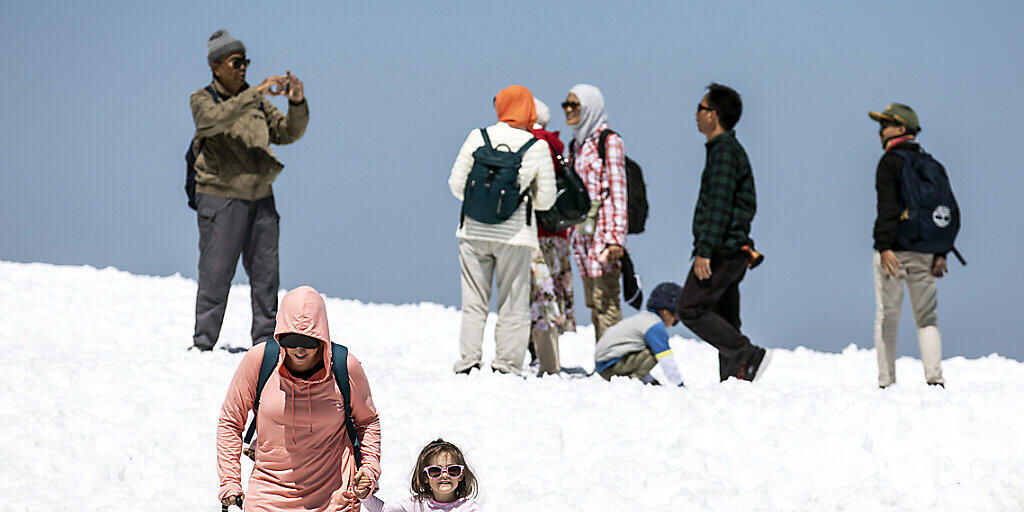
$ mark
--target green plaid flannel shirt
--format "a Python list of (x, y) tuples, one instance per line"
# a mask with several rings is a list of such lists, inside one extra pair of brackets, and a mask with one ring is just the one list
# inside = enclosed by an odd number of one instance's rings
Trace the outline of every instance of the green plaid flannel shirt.
[(736, 138), (734, 129), (717, 136), (706, 143), (706, 164), (702, 173), (700, 191), (694, 214), (693, 225), (694, 247), (693, 255), (710, 258), (714, 252), (737, 251), (744, 245), (755, 247), (749, 236), (751, 223), (756, 211), (756, 195), (752, 172), (747, 154)]

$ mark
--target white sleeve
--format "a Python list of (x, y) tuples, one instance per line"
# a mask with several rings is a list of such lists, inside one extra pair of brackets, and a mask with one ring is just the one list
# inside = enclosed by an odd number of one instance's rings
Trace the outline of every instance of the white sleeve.
[(683, 386), (683, 381), (678, 366), (670, 350), (657, 359), (658, 364), (664, 372), (669, 381), (676, 386)]
[(462, 200), (466, 181), (473, 164), (473, 152), (483, 145), (483, 139), (478, 130), (473, 130), (467, 137), (459, 152), (452, 168), (448, 182), (452, 193), (457, 199)]
[(536, 184), (535, 195), (533, 199), (533, 209), (541, 211), (549, 210), (555, 202), (557, 191), (553, 165), (550, 150), (546, 141), (538, 140), (524, 155), (525, 164), (535, 166), (536, 172), (534, 180)]
[(382, 512), (384, 506), (384, 502), (374, 494), (371, 495), (365, 499), (361, 501), (362, 508), (369, 512)]

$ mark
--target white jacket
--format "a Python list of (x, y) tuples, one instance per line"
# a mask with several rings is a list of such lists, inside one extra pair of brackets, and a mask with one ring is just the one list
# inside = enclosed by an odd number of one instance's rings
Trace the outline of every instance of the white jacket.
[[(524, 153), (518, 177), (520, 193), (531, 187), (532, 205), (533, 210), (547, 210), (553, 205), (556, 197), (556, 188), (553, 165), (548, 144), (543, 140), (539, 140)], [(466, 216), (463, 226), (456, 231), (456, 236), (461, 239), (489, 241), (534, 248), (538, 247), (536, 219), (531, 217), (530, 224), (526, 224), (526, 205), (525, 201), (510, 218), (499, 224), (484, 224)], [(448, 182), (453, 195), (462, 202), (467, 178), (473, 165), (473, 152), (484, 145), (484, 140), (478, 128), (469, 133), (454, 163)], [(486, 128), (493, 148), (505, 143), (514, 153), (533, 137), (532, 133), (510, 126), (503, 121)]]

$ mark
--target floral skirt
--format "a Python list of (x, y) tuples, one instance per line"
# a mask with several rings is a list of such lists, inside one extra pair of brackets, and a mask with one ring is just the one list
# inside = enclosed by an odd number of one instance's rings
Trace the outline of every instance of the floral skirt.
[(531, 329), (543, 330), (555, 327), (561, 332), (575, 331), (574, 301), (571, 260), (572, 252), (568, 241), (558, 237), (540, 237), (539, 242), (540, 249), (534, 252), (534, 257), (531, 264)]

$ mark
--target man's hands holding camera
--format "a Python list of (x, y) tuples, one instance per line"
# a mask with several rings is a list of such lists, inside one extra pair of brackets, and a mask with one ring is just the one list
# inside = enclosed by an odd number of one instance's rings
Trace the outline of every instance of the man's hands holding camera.
[(275, 96), (284, 95), (291, 103), (301, 103), (304, 99), (304, 95), (303, 82), (289, 72), (285, 75), (275, 75), (268, 77), (257, 87), (257, 91), (264, 96)]

